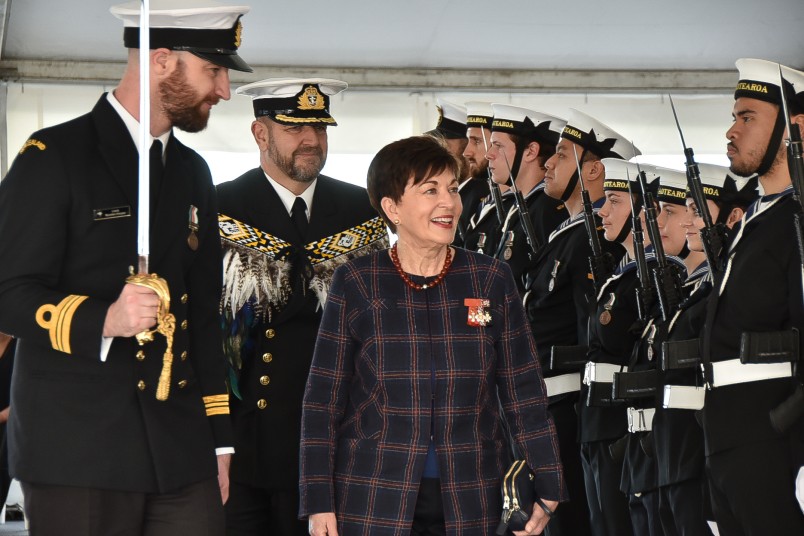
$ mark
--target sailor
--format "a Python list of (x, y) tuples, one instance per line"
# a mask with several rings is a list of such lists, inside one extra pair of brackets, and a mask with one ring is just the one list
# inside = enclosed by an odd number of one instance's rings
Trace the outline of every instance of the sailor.
[[(587, 328), (589, 313), (587, 300), (594, 294), (593, 274), (590, 269), (590, 258), (593, 254), (585, 226), (589, 222), (603, 248), (599, 255), (609, 259), (612, 265), (622, 257), (624, 250), (618, 243), (604, 241), (597, 210), (603, 201), (603, 182), (605, 171), (599, 159), (609, 156), (630, 157), (634, 155), (632, 147), (624, 138), (596, 120), (573, 109), (556, 147), (556, 153), (545, 162), (545, 193), (558, 202), (564, 202), (568, 217), (549, 236), (529, 273), (527, 291), (524, 300), (542, 364), (549, 401), (549, 408), (555, 422), (570, 500), (561, 510), (571, 512), (564, 517), (559, 513), (554, 526), (559, 534), (597, 534), (589, 523), (592, 511), (592, 522), (602, 526), (599, 509), (586, 503), (591, 491), (586, 488), (578, 445), (579, 440), (576, 408), (581, 381), (581, 372), (587, 360), (588, 342)], [(583, 182), (589, 202), (586, 215), (578, 174), (579, 166), (583, 174)], [(627, 514), (623, 499), (622, 511)]]
[[(566, 121), (548, 114), (506, 104), (493, 104), (494, 120), (492, 126), (491, 142), (486, 155), (494, 182), (498, 184), (510, 184), (512, 177), (515, 193), (518, 198), (508, 211), (499, 235), (496, 239), (497, 245), (495, 256), (510, 265), (520, 293), (524, 293), (524, 274), (530, 263), (534, 261), (542, 245), (546, 243), (550, 233), (567, 217), (563, 203), (544, 194), (545, 161), (555, 153), (555, 148)], [(528, 216), (528, 221), (524, 222), (520, 212), (520, 205), (524, 202), (522, 208)]]
[[(753, 59), (738, 59), (739, 80), (734, 95), (733, 124), (726, 133), (731, 171), (741, 176), (758, 175), (762, 196), (749, 207), (729, 247), (725, 270), (715, 281), (708, 305), (703, 354), (705, 378), (708, 386), (703, 413), (707, 473), (712, 496), (714, 514), (721, 534), (804, 534), (804, 514), (794, 495), (796, 474), (801, 480), (804, 461), (804, 395), (801, 391), (801, 356), (804, 307), (802, 259), (796, 245), (795, 215), (801, 213), (800, 198), (794, 198), (786, 146), (783, 140), (788, 122), (800, 130), (804, 129), (804, 73), (772, 62)], [(781, 406), (797, 391), (799, 398), (788, 408)], [(781, 91), (785, 92), (789, 117), (785, 117)]]
[[(454, 244), (462, 247), (464, 243), (461, 234), (468, 228), (469, 220), (477, 210), (479, 205), (490, 193), (491, 180), (488, 170), (488, 162), (485, 157), (490, 138), (493, 115), (493, 111), (490, 103), (475, 101), (466, 102), (466, 133), (467, 143), (464, 149), (463, 156), (469, 165), (469, 178), (459, 184), (459, 191), (463, 207)], [(498, 191), (495, 195), (499, 195)]]
[[(711, 288), (711, 275), (700, 232), (704, 225), (698, 208), (688, 190), (686, 177), (675, 180), (664, 175), (660, 179), (659, 200), (662, 207), (663, 234), (670, 234), (670, 225), (680, 225), (685, 234), (688, 253), (684, 258), (686, 278), (683, 284), (683, 299), (675, 313), (651, 339), (653, 355), (657, 356), (660, 377), (658, 401), (652, 424), (652, 434), (659, 491), (659, 515), (665, 535), (709, 536), (712, 532), (706, 522), (713, 523), (704, 470), (704, 449), (703, 432), (695, 415), (704, 406), (704, 389), (699, 377), (700, 363), (699, 336), (704, 323), (706, 299)], [(756, 198), (756, 179), (750, 181), (733, 175), (724, 167), (708, 164), (699, 164), (700, 178), (708, 210), (713, 222), (727, 232), (741, 219), (747, 206)], [(678, 201), (684, 197), (688, 210), (677, 210)], [(671, 243), (664, 242), (666, 252), (672, 253)]]
[(307, 525), (297, 519), (299, 509), (298, 484), (301, 405), (321, 315), (333, 270), (350, 259), (387, 246), (387, 228), (371, 206), (365, 189), (321, 175), (327, 154), (327, 128), (337, 125), (330, 111), (330, 98), (347, 88), (345, 82), (327, 79), (268, 79), (238, 88), (237, 93), (252, 98), (255, 119), (250, 128), (260, 152), (260, 166), (227, 183), (218, 186), (220, 232), (224, 251), (224, 288), (222, 306), (227, 336), (225, 342), (232, 366), (232, 416), (235, 433), (235, 454), (232, 461), (231, 496), (226, 508), (228, 535), (279, 534), (307, 534)]
[(468, 161), (464, 155), (464, 151), (468, 143), (466, 134), (467, 128), (467, 111), (465, 107), (442, 99), (436, 98), (438, 116), (436, 128), (423, 133), (441, 139), (459, 163), (459, 182), (463, 183), (470, 178), (470, 169)]

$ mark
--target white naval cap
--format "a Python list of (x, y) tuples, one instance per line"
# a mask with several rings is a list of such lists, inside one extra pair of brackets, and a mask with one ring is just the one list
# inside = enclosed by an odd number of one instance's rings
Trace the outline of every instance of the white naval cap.
[(274, 78), (267, 79), (242, 86), (236, 89), (236, 94), (252, 97), (255, 117), (268, 117), (279, 123), (287, 125), (309, 125), (322, 124), (336, 126), (335, 120), (330, 114), (330, 98), (349, 87), (347, 83), (339, 80), (319, 78), (304, 79), (296, 78)]
[(563, 130), (561, 137), (577, 144), (600, 158), (618, 158), (628, 160), (642, 153), (634, 147), (630, 141), (598, 120), (576, 109), (570, 109), (570, 116)]
[(511, 134), (553, 146), (557, 144), (562, 131), (566, 124), (566, 120), (545, 113), (511, 105), (493, 103), (492, 107), (493, 113), (492, 130)]
[[(742, 58), (737, 60), (735, 64), (739, 72), (739, 78), (734, 95), (735, 99), (742, 97), (752, 98), (775, 104), (782, 105), (780, 88), (783, 84), (791, 114), (804, 113), (804, 72), (767, 60), (748, 58)], [(782, 78), (785, 82), (780, 81), (780, 69)]]
[(445, 138), (450, 139), (461, 139), (466, 138), (467, 124), (466, 126), (467, 112), (465, 107), (448, 101), (437, 98), (436, 101), (437, 105), (438, 117), (437, 125), (435, 130)]
[[(210, 0), (153, 0), (150, 4), (149, 27), (151, 49), (163, 48), (187, 51), (214, 64), (239, 71), (252, 72), (252, 68), (236, 53), (241, 43), (242, 29), (240, 18), (251, 9), (247, 6), (235, 6), (217, 3)], [(124, 22), (124, 45), (128, 48), (139, 48), (139, 33), (141, 2), (136, 1), (112, 6), (109, 11)]]
[(728, 201), (737, 197), (742, 198), (746, 205), (758, 195), (756, 188), (757, 184), (756, 176), (748, 177), (742, 177), (734, 173), (727, 167), (711, 164), (700, 163), (698, 167), (703, 191), (705, 197), (714, 201)]
[(631, 182), (630, 187), (631, 193), (641, 195), (642, 191), (638, 182), (638, 176), (640, 171), (644, 172), (649, 192), (656, 193), (659, 183), (659, 168), (650, 164), (632, 162), (619, 158), (603, 158), (601, 161), (605, 168), (605, 178), (603, 184), (604, 190), (611, 190), (629, 192), (629, 181)]
[[(657, 200), (661, 202), (682, 205), (686, 205), (687, 189), (687, 179), (686, 172), (657, 166), (653, 168), (659, 178), (659, 184), (657, 194)], [(640, 164), (641, 167), (646, 164)]]
[(467, 112), (467, 128), (483, 128), (489, 130), (491, 129), (494, 113), (491, 103), (479, 101), (470, 101), (465, 104)]

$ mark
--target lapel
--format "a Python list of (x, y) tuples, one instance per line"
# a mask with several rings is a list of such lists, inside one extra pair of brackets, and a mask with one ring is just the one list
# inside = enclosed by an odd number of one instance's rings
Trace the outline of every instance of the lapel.
[(246, 191), (246, 207), (247, 221), (262, 231), (266, 232), (295, 244), (299, 244), (298, 233), (284, 205), (261, 168), (256, 168), (253, 174), (249, 179)]
[(190, 233), (189, 222), (190, 205), (193, 204), (192, 189), (192, 177), (194, 172), (184, 159), (174, 135), (171, 135), (167, 144), (164, 174), (155, 205), (152, 209), (152, 213), (150, 233), (152, 246), (151, 257), (154, 265), (177, 244), (187, 244), (186, 240)]
[(123, 192), (132, 210), (132, 214), (136, 215), (138, 203), (137, 175), (138, 171), (138, 154), (134, 143), (123, 121), (108, 102), (104, 93), (91, 112), (92, 119), (98, 134), (98, 148), (111, 176)]
[(338, 209), (336, 202), (336, 193), (331, 182), (327, 177), (319, 176), (313, 198), (310, 223), (306, 239), (316, 240), (331, 234), (332, 224), (331, 225), (332, 217), (337, 213)]

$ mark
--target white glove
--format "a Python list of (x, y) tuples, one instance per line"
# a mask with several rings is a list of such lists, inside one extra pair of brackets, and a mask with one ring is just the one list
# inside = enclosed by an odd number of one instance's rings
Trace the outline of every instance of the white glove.
[(804, 511), (804, 466), (799, 469), (796, 480), (796, 498), (803, 513)]

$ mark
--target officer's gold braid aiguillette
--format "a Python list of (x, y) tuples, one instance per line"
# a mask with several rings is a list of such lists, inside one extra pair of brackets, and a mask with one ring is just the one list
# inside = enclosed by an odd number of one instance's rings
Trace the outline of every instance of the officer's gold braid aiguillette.
[(166, 280), (154, 274), (133, 274), (126, 279), (127, 283), (143, 286), (154, 291), (160, 299), (157, 314), (157, 328), (150, 330), (146, 330), (135, 335), (140, 346), (153, 341), (155, 333), (161, 333), (166, 339), (166, 348), (163, 358), (163, 367), (160, 375), (156, 392), (156, 399), (162, 401), (167, 400), (169, 395), (173, 357), (173, 342), (176, 324), (175, 316), (169, 312), (170, 306), (170, 294)]

